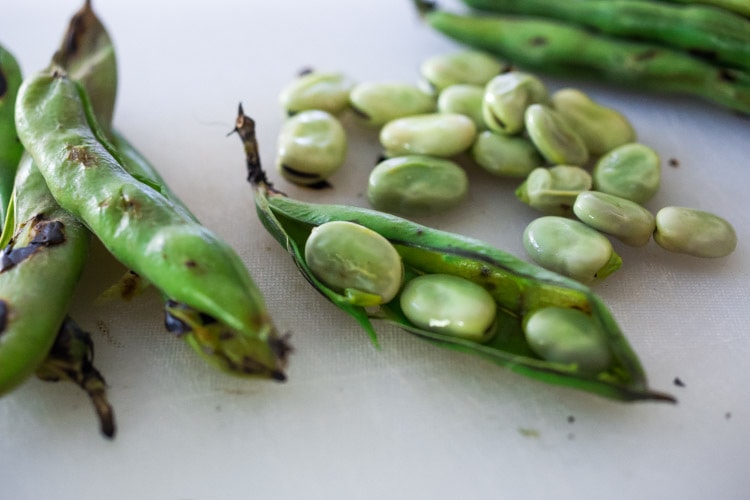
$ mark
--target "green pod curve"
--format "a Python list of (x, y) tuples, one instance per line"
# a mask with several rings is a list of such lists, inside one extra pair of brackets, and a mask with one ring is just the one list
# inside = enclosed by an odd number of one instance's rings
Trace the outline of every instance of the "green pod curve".
[(44, 179), (29, 156), (24, 156), (16, 176), (13, 218), (15, 222), (12, 242), (3, 248), (0, 262), (0, 395), (8, 392), (33, 374), (46, 357), (64, 318), (87, 256), (89, 233), (77, 218), (59, 206), (48, 190)]
[[(372, 317), (390, 321), (411, 332), (440, 346), (479, 356), (526, 376), (624, 401), (645, 400), (675, 401), (671, 396), (649, 389), (644, 372), (636, 355), (603, 302), (591, 289), (575, 281), (541, 268), (475, 239), (427, 227), (399, 217), (368, 209), (343, 205), (316, 204), (294, 200), (277, 191), (268, 182), (254, 152), (258, 148), (247, 144), (255, 139), (253, 134), (245, 134), (241, 126), (245, 118), (239, 117), (237, 130), (249, 155), (247, 161), (249, 180), (254, 184), (254, 197), (258, 215), (267, 230), (291, 256), (301, 273), (315, 289), (344, 311), (353, 316), (376, 344), (377, 337), (371, 322)], [(424, 274), (446, 274), (461, 277), (485, 288), (497, 303), (498, 331), (488, 343), (482, 343), (420, 329), (407, 320), (396, 299), (374, 310), (357, 305), (349, 298), (334, 291), (316, 278), (305, 261), (304, 252), (305, 243), (315, 227), (333, 221), (355, 222), (383, 236), (396, 248), (405, 267), (405, 282)], [(612, 353), (612, 362), (608, 369), (595, 374), (584, 373), (573, 366), (545, 361), (533, 353), (523, 336), (522, 322), (525, 315), (544, 305), (578, 309), (585, 312), (602, 332)]]
[[(60, 205), (79, 217), (121, 263), (149, 281), (171, 301), (182, 304), (214, 319), (228, 328), (217, 335), (200, 322), (188, 340), (207, 360), (232, 373), (284, 379), (283, 368), (287, 350), (277, 334), (262, 297), (239, 257), (229, 245), (179, 210), (159, 192), (130, 175), (123, 166), (121, 156), (104, 138), (90, 112), (85, 93), (61, 71), (53, 69), (39, 74), (25, 81), (19, 93), (16, 122), (21, 140), (39, 166), (53, 195)], [(186, 323), (197, 315), (190, 313), (181, 322)]]
[(0, 227), (5, 219), (13, 187), (14, 177), (23, 153), (23, 147), (17, 137), (14, 118), (16, 97), (22, 81), (21, 69), (13, 55), (0, 44)]

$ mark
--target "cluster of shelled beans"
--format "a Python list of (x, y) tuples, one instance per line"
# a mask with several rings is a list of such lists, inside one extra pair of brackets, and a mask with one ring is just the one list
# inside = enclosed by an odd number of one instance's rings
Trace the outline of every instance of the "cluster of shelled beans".
[(375, 209), (404, 216), (432, 214), (459, 206), (468, 192), (468, 176), (456, 157), (467, 154), (477, 166), (498, 177), (520, 180), (516, 198), (544, 214), (529, 224), (522, 237), (527, 254), (537, 264), (588, 284), (616, 272), (623, 263), (607, 237), (616, 238), (630, 246), (643, 246), (653, 238), (662, 248), (701, 257), (723, 257), (736, 248), (736, 235), (730, 223), (715, 214), (684, 207), (664, 207), (654, 215), (644, 206), (658, 191), (661, 180), (661, 159), (655, 150), (637, 141), (635, 129), (622, 113), (596, 102), (578, 89), (564, 88), (553, 92), (535, 75), (514, 69), (491, 55), (471, 49), (428, 57), (420, 66), (421, 80), (417, 83), (387, 82), (355, 82), (342, 73), (312, 71), (301, 75), (281, 92), (280, 103), (289, 116), (281, 129), (277, 151), (277, 168), (284, 178), (296, 184), (321, 185), (345, 162), (348, 135), (338, 116), (348, 110), (378, 130), (384, 158), (370, 173), (366, 197)]

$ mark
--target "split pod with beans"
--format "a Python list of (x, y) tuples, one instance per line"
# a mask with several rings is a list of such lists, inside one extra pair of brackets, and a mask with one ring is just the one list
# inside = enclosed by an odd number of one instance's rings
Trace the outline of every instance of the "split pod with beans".
[[(371, 319), (386, 320), (434, 344), (484, 358), (520, 374), (549, 383), (566, 386), (621, 401), (653, 400), (674, 402), (673, 396), (650, 389), (638, 358), (602, 300), (585, 285), (522, 260), (475, 239), (423, 226), (393, 215), (359, 207), (309, 203), (291, 199), (273, 187), (260, 164), (254, 122), (240, 107), (235, 130), (241, 137), (245, 151), (249, 180), (253, 186), (256, 210), (266, 229), (290, 255), (306, 280), (336, 306), (352, 316), (377, 345), (377, 337)], [(349, 238), (366, 238), (365, 250), (341, 243)], [(382, 252), (382, 257), (373, 259), (371, 252)], [(460, 307), (445, 307), (454, 304), (460, 298)], [(381, 273), (384, 264), (392, 272)], [(360, 251), (369, 252), (363, 259)]]

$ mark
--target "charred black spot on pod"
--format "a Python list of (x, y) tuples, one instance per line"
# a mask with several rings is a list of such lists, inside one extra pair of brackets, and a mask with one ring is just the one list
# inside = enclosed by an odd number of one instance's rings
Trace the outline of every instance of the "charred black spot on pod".
[(185, 322), (173, 314), (172, 315), (171, 309), (184, 309), (184, 306), (173, 300), (168, 300), (166, 304), (164, 324), (167, 331), (176, 335), (179, 336), (186, 334), (192, 331), (192, 328)]
[(283, 363), (285, 362), (288, 355), (293, 352), (293, 348), (289, 342), (290, 334), (288, 333), (278, 338), (273, 338), (269, 340), (269, 346), (271, 350), (278, 359)]
[(132, 299), (140, 288), (142, 280), (139, 275), (131, 270), (120, 282), (120, 295), (124, 300), (128, 300)]
[(58, 220), (46, 221), (47, 220), (38, 222), (35, 226), (35, 234), (30, 244), (48, 246), (60, 244), (65, 241), (64, 224)]
[(7, 78), (5, 75), (4, 70), (3, 72), (1, 67), (0, 70), (0, 99), (1, 99), (5, 96), (8, 91), (8, 87)]
[(548, 44), (548, 40), (547, 37), (541, 36), (536, 36), (529, 39), (529, 45), (533, 47), (537, 47), (544, 46)]
[(37, 214), (31, 222), (33, 225), (32, 230), (33, 234), (30, 243), (23, 247), (14, 247), (13, 241), (0, 252), (0, 272), (3, 272), (17, 265), (44, 248), (61, 244), (65, 242), (65, 237), (64, 224), (56, 220), (46, 220), (42, 214)]
[(0, 300), (0, 335), (2, 335), (7, 327), (8, 317), (8, 303), (4, 300)]
[(199, 313), (199, 317), (202, 325), (206, 326), (218, 323), (218, 321), (213, 317), (205, 313), (200, 312), (202, 313)]
[(185, 266), (188, 268), (197, 268), (198, 266), (197, 262), (193, 260), (189, 260), (185, 261)]
[(719, 78), (724, 81), (732, 83), (733, 82), (737, 81), (737, 77), (736, 73), (729, 69), (724, 68), (720, 70), (719, 71)]

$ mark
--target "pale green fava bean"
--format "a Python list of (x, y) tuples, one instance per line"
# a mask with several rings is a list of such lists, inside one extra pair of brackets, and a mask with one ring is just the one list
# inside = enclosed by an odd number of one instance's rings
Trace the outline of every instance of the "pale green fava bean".
[(422, 329), (462, 338), (478, 342), (485, 342), (492, 338), (495, 331), (494, 326), (497, 305), (489, 292), (479, 285), (462, 277), (445, 274), (426, 274), (413, 279), (407, 282), (400, 296), (400, 306), (405, 315), (413, 324)]
[(468, 179), (464, 170), (452, 160), (421, 155), (407, 155), (388, 159), (379, 163), (370, 173), (367, 191), (368, 199), (373, 207), (381, 211), (405, 215), (424, 215), (436, 213), (454, 207), (465, 199), (468, 191)]
[(580, 310), (553, 306), (535, 310), (524, 318), (523, 327), (527, 343), (534, 352), (547, 361), (564, 364), (575, 364), (580, 372), (591, 373), (597, 373), (606, 370), (612, 362), (612, 354), (608, 347), (606, 338), (601, 330), (590, 316)]
[(332, 289), (357, 300), (360, 305), (376, 305), (390, 302), (400, 290), (403, 281), (404, 269), (400, 255), (389, 241), (379, 234), (361, 225), (346, 221), (331, 221), (314, 228), (306, 242), (304, 252), (306, 262), (314, 275)]
[(472, 50), (463, 50), (454, 52), (435, 55), (423, 61), (420, 67), (420, 72), (422, 76), (436, 92), (440, 92), (449, 86), (456, 84), (470, 84), (483, 86), (495, 76), (501, 73), (507, 65), (488, 53)]
[(539, 154), (534, 145), (526, 138), (519, 136), (510, 136), (486, 130), (479, 133), (472, 146), (471, 151), (472, 157), (477, 164), (486, 171), (499, 177), (518, 178), (524, 178), (537, 167), (544, 164), (544, 160)]
[(384, 125), (380, 132), (379, 138), (387, 156), (395, 156), (413, 154), (420, 154), (441, 157), (451, 157), (468, 150), (473, 143), (477, 133), (476, 127), (471, 119), (463, 115), (455, 113), (429, 113), (395, 119)]
[(659, 188), (661, 177), (660, 159), (658, 155), (652, 148), (640, 143), (629, 143), (616, 148), (599, 158), (592, 172), (593, 181), (595, 190), (618, 196), (642, 204), (653, 198)]
[(573, 212), (583, 223), (597, 230), (613, 236), (629, 246), (642, 246), (648, 243), (655, 228), (655, 217), (651, 212), (642, 206), (632, 201), (602, 192), (592, 191), (587, 191), (579, 194), (573, 206)]
[(538, 167), (531, 172), (526, 179), (516, 191), (516, 195), (520, 200), (536, 210), (553, 215), (570, 215), (577, 196), (581, 193), (592, 188), (592, 179), (590, 174), (580, 166), (558, 165), (553, 167)]
[(549, 98), (546, 86), (536, 77), (530, 74), (518, 71), (510, 71), (495, 77), (486, 84), (483, 102), (483, 116), (488, 128), (496, 132), (511, 135), (520, 133), (525, 127), (524, 117), (526, 110), (531, 104), (547, 102)]
[(621, 267), (622, 261), (606, 237), (594, 229), (578, 221), (559, 216), (550, 215), (537, 218), (526, 227), (523, 236), (523, 245), (530, 258), (540, 266), (577, 280), (586, 284), (605, 278)]
[(482, 86), (467, 84), (454, 84), (444, 89), (439, 95), (437, 101), (437, 111), (444, 113), (457, 113), (465, 115), (472, 119), (478, 131), (488, 129), (484, 120), (482, 107), (484, 95), (484, 89)]
[(434, 96), (425, 92), (415, 85), (396, 82), (363, 82), (354, 86), (349, 94), (350, 108), (369, 125), (380, 126), (397, 118), (436, 111), (436, 101)]
[(281, 129), (278, 139), (276, 166), (281, 175), (291, 182), (304, 185), (320, 183), (334, 173), (343, 163), (346, 157), (347, 141), (345, 130), (338, 119), (330, 113), (320, 110), (306, 110), (298, 113), (286, 120)]
[(571, 88), (567, 88), (556, 91), (551, 97), (551, 103), (554, 109), (559, 112), (580, 136), (583, 140), (590, 154), (597, 156), (604, 154), (617, 147), (636, 140), (636, 132), (627, 118), (616, 110), (601, 105), (579, 90)]
[(699, 257), (712, 258), (724, 257), (732, 253), (737, 248), (737, 235), (731, 224), (720, 216), (704, 211), (690, 208), (673, 206), (660, 209), (656, 215), (656, 229), (654, 233), (654, 238), (657, 244), (666, 249), (673, 252), (683, 253)]
[(338, 72), (328, 72), (313, 71), (303, 74), (286, 86), (279, 95), (279, 100), (282, 107), (290, 116), (302, 111), (309, 110), (322, 110), (337, 115), (347, 109), (349, 104), (349, 94), (354, 82), (345, 75)]
[(565, 119), (561, 114), (544, 104), (531, 104), (526, 110), (524, 117), (527, 134), (542, 155), (552, 164), (561, 164), (582, 166), (589, 160), (589, 152), (582, 138)]

